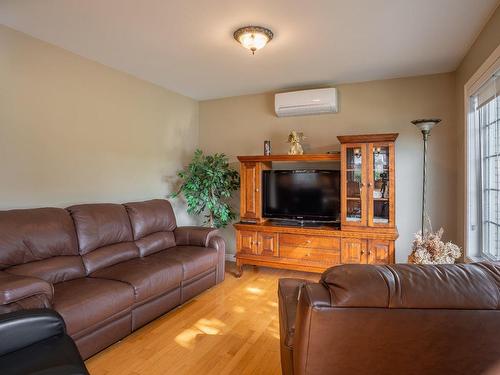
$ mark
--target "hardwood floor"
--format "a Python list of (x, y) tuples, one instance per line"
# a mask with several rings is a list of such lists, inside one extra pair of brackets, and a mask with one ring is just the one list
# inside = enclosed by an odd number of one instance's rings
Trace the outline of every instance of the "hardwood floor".
[(246, 266), (242, 277), (238, 279), (234, 277), (235, 267), (234, 263), (226, 263), (226, 280), (178, 308), (150, 323), (126, 338), (86, 361), (86, 365), (92, 375), (116, 375), (215, 374), (280, 374), (279, 331), (277, 295), (277, 280), (282, 277), (299, 277), (314, 280), (319, 280), (319, 274)]

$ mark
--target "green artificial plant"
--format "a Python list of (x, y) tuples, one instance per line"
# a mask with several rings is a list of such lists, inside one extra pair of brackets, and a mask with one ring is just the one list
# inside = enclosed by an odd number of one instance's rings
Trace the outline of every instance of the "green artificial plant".
[(190, 164), (183, 170), (176, 173), (181, 180), (182, 184), (178, 192), (171, 196), (176, 197), (183, 193), (186, 200), (188, 213), (192, 215), (205, 215), (204, 224), (214, 227), (219, 228), (227, 226), (236, 216), (231, 207), (228, 201), (234, 191), (238, 190), (239, 184), (239, 175), (237, 171), (229, 167), (228, 159), (225, 154), (204, 155), (202, 151), (197, 149)]

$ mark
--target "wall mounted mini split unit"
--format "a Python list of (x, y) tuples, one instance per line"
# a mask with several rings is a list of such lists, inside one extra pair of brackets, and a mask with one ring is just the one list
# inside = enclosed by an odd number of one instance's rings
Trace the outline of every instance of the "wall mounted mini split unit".
[(293, 92), (281, 93), (275, 95), (275, 112), (278, 117), (295, 116), (307, 115), (325, 113), (334, 113), (338, 112), (338, 105), (337, 88), (325, 88), (323, 89), (318, 89), (297, 91)]

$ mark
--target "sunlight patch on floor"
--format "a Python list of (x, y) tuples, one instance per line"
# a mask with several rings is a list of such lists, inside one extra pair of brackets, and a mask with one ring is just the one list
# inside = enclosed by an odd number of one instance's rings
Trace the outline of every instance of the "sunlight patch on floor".
[(264, 294), (264, 292), (261, 288), (253, 287), (250, 286), (246, 288), (247, 291), (251, 293), (256, 295), (260, 295)]
[(234, 312), (239, 313), (245, 313), (246, 311), (246, 309), (244, 307), (240, 306), (234, 306), (233, 309)]
[(191, 328), (186, 329), (175, 337), (175, 342), (181, 346), (187, 349), (192, 349), (199, 335), (217, 335), (221, 333), (221, 329), (226, 325), (218, 319), (206, 319), (202, 318), (197, 321)]

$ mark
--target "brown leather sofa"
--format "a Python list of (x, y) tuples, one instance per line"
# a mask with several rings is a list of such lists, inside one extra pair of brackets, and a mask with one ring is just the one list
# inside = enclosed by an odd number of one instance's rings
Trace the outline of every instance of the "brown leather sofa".
[(482, 374), (500, 360), (500, 266), (487, 263), (429, 266), (403, 265), (372, 266), (368, 265), (347, 265), (335, 267), (324, 272), (319, 283), (295, 279), (283, 279), (279, 281), (279, 304), (282, 370), (285, 375), (320, 374), (469, 374)]
[(225, 243), (212, 228), (177, 227), (172, 207), (166, 199), (123, 204), (88, 204), (73, 206), (66, 209), (48, 208), (0, 211), (0, 313), (32, 308), (53, 308), (64, 318), (68, 334), (74, 339), (83, 358), (87, 358), (124, 337), (145, 324), (216, 284), (224, 280)]

